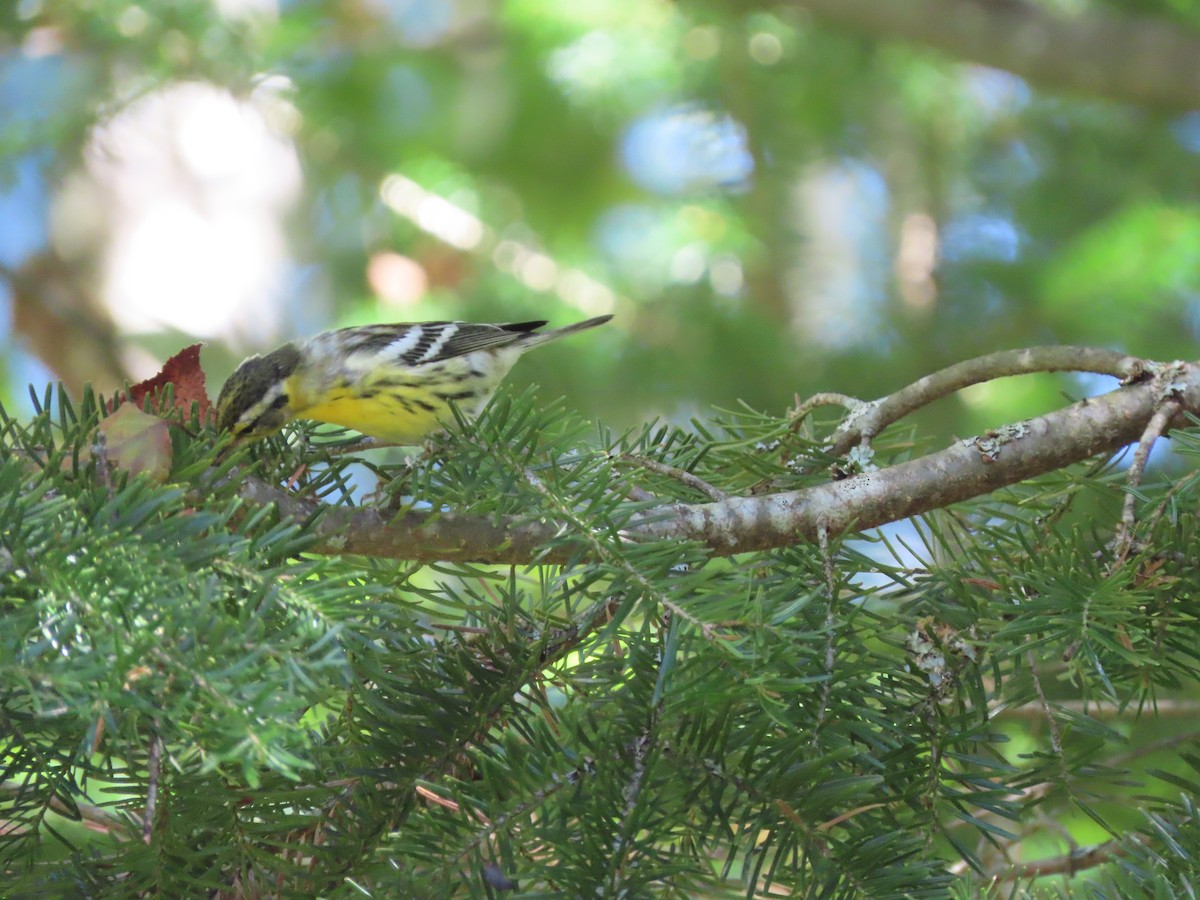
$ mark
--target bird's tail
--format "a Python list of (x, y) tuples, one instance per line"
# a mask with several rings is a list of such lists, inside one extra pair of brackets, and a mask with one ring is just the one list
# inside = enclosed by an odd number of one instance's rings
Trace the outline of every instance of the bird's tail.
[(612, 319), (612, 315), (604, 315), (569, 325), (542, 332), (532, 332), (528, 334), (524, 343), (528, 349), (560, 338), (568, 335), (595, 327), (605, 323)]

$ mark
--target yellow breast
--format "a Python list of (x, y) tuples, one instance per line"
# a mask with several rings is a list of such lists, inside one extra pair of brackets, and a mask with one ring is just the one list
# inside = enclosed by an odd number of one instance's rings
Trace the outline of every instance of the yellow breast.
[(357, 395), (344, 388), (335, 388), (319, 401), (293, 412), (293, 418), (310, 419), (346, 427), (386, 441), (409, 445), (419, 443), (454, 419), (447, 402), (420, 388), (407, 388), (404, 394), (382, 391), (368, 395)]

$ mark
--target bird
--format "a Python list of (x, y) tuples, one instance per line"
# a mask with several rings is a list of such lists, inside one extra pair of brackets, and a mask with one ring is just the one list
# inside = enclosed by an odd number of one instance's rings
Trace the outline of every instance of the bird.
[(241, 362), (222, 387), (217, 402), (217, 429), (231, 434), (233, 446), (268, 436), (295, 419), (308, 419), (342, 426), (396, 445), (418, 445), (454, 420), (454, 405), (470, 420), (479, 414), (518, 359), (533, 348), (608, 322), (613, 316), (605, 315), (542, 332), (546, 320), (501, 324), (484, 324), (448, 321), (364, 325), (325, 332), (304, 340), (286, 343), (265, 355), (254, 355)]

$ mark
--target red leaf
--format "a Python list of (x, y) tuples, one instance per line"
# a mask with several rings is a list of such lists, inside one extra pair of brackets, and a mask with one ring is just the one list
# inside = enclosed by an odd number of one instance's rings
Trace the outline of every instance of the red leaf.
[(180, 351), (167, 360), (160, 372), (151, 378), (131, 387), (127, 397), (122, 396), (121, 400), (130, 400), (145, 410), (148, 399), (157, 402), (164, 388), (169, 384), (174, 385), (174, 408), (182, 410), (185, 415), (189, 414), (193, 402), (198, 405), (200, 419), (203, 423), (213, 414), (206, 387), (205, 374), (200, 364), (200, 344), (193, 344)]

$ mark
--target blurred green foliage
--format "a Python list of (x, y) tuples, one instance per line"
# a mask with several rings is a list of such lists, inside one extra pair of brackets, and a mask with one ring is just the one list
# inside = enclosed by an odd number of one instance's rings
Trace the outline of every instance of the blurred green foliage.
[[(49, 190), (76, 165), (89, 128), (129, 101), (171, 81), (203, 78), (243, 96), (273, 75), (297, 113), (291, 127), (304, 166), (306, 195), (290, 221), (294, 259), (324, 274), (317, 292), (292, 296), (287, 313), (299, 333), (361, 319), (440, 317), (498, 319), (577, 314), (551, 292), (531, 290), (482, 254), (455, 250), (383, 205), (378, 191), (389, 174), (398, 173), (468, 208), (501, 237), (516, 236), (608, 286), (619, 299), (619, 338), (529, 363), (514, 377), (549, 385), (605, 420), (628, 426), (656, 413), (678, 416), (739, 400), (774, 411), (817, 389), (875, 396), (939, 365), (1000, 347), (1047, 342), (1105, 343), (1157, 358), (1187, 357), (1195, 339), (1200, 123), (1085, 98), (1053, 96), (1004, 73), (820, 27), (797, 8), (632, 0), (519, 0), (489, 8), (463, 3), (294, 0), (273, 13), (223, 13), (211, 2), (23, 1), (0, 15), (0, 107), (11, 111), (0, 126), (0, 172), (34, 156)], [(382, 250), (409, 255), (430, 274), (430, 293), (416, 306), (399, 310), (378, 303), (364, 277), (365, 259)], [(925, 216), (935, 227), (937, 263), (915, 302), (902, 281), (905, 224)], [(929, 424), (942, 435), (964, 432), (978, 411), (947, 402)], [(856, 167), (858, 187), (814, 200), (805, 190), (846, 165)], [(1136, 11), (1191, 22), (1192, 8), (1167, 2), (1135, 5)], [(20, 97), (36, 70), (54, 101), (48, 106)], [(1041, 387), (1046, 402), (1078, 386), (1057, 378)], [(213, 358), (218, 375), (236, 361), (236, 350)], [(840, 315), (855, 327), (829, 326)]]

